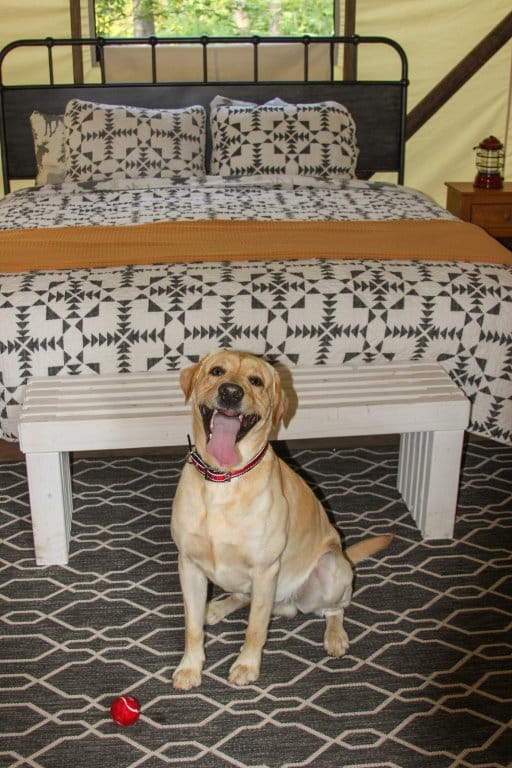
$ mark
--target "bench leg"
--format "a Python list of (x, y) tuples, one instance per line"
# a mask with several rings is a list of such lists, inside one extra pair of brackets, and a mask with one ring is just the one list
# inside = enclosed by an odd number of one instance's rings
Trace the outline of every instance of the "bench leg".
[(463, 431), (438, 431), (428, 432), (408, 433), (401, 435), (398, 480), (397, 485), (424, 539), (448, 539), (453, 537), (464, 433)]
[(67, 452), (42, 453), (26, 454), (26, 461), (36, 561), (37, 565), (67, 565), (72, 514), (72, 501), (69, 456)]

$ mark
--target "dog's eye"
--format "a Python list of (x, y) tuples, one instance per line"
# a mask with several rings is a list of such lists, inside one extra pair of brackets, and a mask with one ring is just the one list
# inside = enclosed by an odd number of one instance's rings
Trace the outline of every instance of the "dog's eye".
[(217, 377), (218, 377), (222, 376), (225, 372), (224, 368), (220, 366), (214, 366), (210, 371), (210, 375)]
[(249, 376), (249, 381), (253, 386), (258, 387), (263, 387), (264, 383), (261, 377), (257, 376)]

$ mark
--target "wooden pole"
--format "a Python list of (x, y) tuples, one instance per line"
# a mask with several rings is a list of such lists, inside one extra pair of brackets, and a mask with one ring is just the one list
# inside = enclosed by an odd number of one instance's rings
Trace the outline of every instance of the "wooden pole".
[[(343, 80), (355, 80), (357, 77), (357, 47), (354, 45), (346, 45), (344, 47), (343, 76)], [(356, 20), (356, 0), (345, 0), (344, 31), (344, 35), (351, 35), (355, 34)]]
[[(80, 0), (70, 0), (70, 18), (71, 38), (81, 38), (82, 34), (81, 13)], [(82, 53), (82, 46), (73, 46), (72, 51), (73, 77), (75, 83), (84, 83), (84, 73)]]

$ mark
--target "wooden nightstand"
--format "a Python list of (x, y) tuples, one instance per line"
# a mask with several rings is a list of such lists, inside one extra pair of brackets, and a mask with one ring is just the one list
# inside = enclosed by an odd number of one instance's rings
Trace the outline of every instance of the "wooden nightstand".
[(512, 238), (512, 182), (505, 182), (503, 188), (498, 190), (476, 189), (471, 182), (446, 182), (447, 190), (447, 209), (452, 213), (462, 219), (480, 226), (495, 238)]

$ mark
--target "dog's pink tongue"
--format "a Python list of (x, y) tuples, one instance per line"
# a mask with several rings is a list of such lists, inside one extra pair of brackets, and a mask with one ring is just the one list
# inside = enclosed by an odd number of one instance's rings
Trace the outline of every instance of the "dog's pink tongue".
[(212, 434), (207, 446), (209, 453), (213, 455), (218, 462), (220, 466), (233, 466), (239, 461), (235, 447), (236, 439), (240, 426), (239, 418), (235, 416), (227, 416), (218, 412), (214, 417), (211, 426)]

